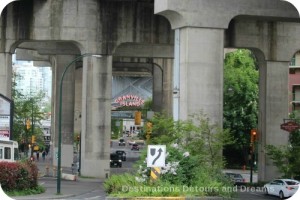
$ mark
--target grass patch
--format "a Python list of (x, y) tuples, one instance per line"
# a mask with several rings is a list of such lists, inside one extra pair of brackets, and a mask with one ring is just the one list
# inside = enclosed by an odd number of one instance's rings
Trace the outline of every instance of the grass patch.
[(38, 194), (44, 193), (46, 189), (45, 188), (41, 186), (37, 186), (37, 187), (30, 189), (19, 190), (5, 191), (5, 193), (9, 196), (24, 196)]

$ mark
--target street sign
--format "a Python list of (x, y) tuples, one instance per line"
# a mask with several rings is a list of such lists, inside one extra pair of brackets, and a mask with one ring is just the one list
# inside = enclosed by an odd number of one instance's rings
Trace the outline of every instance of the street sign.
[(147, 156), (147, 167), (165, 167), (165, 163), (166, 149), (166, 145), (148, 145)]
[(4, 95), (0, 94), (0, 139), (3, 140), (10, 140), (12, 136), (11, 134), (12, 124), (12, 105), (12, 101)]
[(294, 121), (288, 121), (288, 122), (281, 124), (280, 127), (281, 129), (286, 131), (290, 132), (300, 129), (300, 125)]

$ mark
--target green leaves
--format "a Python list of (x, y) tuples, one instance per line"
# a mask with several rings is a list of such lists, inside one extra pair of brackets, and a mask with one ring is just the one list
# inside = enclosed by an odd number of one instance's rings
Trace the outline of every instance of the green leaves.
[[(22, 147), (20, 151), (25, 151), (28, 147), (27, 143), (30, 143), (32, 134), (36, 136), (38, 145), (41, 147), (44, 145), (44, 140), (42, 136), (43, 135), (41, 127), (41, 120), (45, 119), (45, 115), (42, 109), (42, 99), (44, 98), (44, 94), (42, 92), (28, 96), (22, 94), (20, 91), (16, 90), (16, 85), (15, 78), (19, 76), (14, 74), (13, 84), (13, 88), (12, 97), (14, 104), (13, 128), (13, 140), (17, 140)], [(30, 123), (32, 123), (31, 128), (27, 130), (26, 127), (26, 121), (30, 119)]]
[(249, 50), (237, 50), (237, 51), (227, 54), (225, 59), (224, 78), (224, 128), (229, 128), (237, 133), (241, 130), (245, 132), (257, 126), (258, 112), (258, 70), (256, 69), (256, 65), (255, 60)]
[(299, 161), (300, 153), (300, 132), (298, 129), (297, 131), (291, 132), (289, 138), (289, 145), (283, 146), (268, 145), (265, 147), (267, 154), (272, 160), (274, 164), (278, 169), (284, 178), (289, 178), (300, 177), (300, 159)]
[[(251, 128), (257, 128), (258, 118), (258, 84), (259, 76), (256, 64), (256, 60), (250, 50), (240, 49), (226, 55), (224, 63), (224, 99), (223, 112), (224, 118), (223, 123), (223, 127), (230, 130), (236, 139), (236, 143), (233, 145), (226, 146), (224, 152), (231, 164), (243, 165), (248, 162), (248, 150), (250, 139), (249, 137)], [(232, 160), (231, 153), (235, 153), (236, 160)]]

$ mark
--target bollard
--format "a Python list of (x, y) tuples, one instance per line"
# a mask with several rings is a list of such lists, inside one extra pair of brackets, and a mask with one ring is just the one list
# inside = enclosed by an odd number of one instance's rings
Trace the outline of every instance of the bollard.
[(57, 173), (56, 172), (56, 167), (53, 166), (53, 177), (56, 177)]
[(46, 170), (46, 176), (49, 176), (49, 166), (47, 164), (45, 168)]

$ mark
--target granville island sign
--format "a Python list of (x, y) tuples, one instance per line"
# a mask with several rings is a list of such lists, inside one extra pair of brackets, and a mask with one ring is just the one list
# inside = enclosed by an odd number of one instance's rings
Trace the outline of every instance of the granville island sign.
[(118, 96), (115, 100), (115, 103), (119, 104), (119, 106), (134, 107), (138, 107), (143, 105), (144, 104), (144, 100), (140, 97), (136, 95), (124, 95), (119, 97)]

